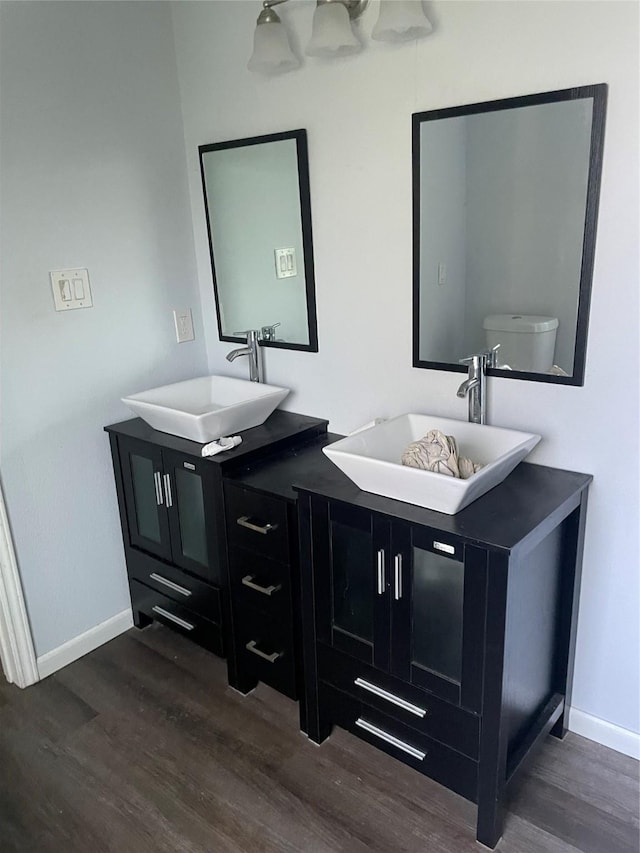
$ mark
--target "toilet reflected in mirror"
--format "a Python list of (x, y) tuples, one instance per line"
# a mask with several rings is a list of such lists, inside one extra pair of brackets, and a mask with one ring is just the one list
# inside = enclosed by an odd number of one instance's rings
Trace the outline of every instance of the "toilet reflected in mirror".
[(496, 368), (539, 373), (548, 373), (553, 370), (562, 371), (560, 367), (554, 364), (554, 358), (558, 318), (536, 315), (521, 315), (498, 314), (486, 316), (483, 324), (488, 350), (498, 346), (496, 362)]

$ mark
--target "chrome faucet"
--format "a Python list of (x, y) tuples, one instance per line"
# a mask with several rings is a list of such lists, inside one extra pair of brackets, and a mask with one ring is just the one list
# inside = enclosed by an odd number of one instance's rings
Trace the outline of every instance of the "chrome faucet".
[(468, 378), (458, 387), (457, 396), (461, 398), (468, 397), (468, 422), (486, 424), (486, 369), (497, 365), (497, 353), (499, 344), (492, 348), (460, 360), (460, 363), (469, 364)]
[(249, 360), (249, 380), (255, 382), (264, 382), (263, 367), (261, 359), (259, 343), (259, 335), (257, 329), (234, 333), (238, 335), (246, 335), (247, 343), (245, 347), (238, 348), (228, 353), (226, 357), (229, 362), (233, 362), (237, 357), (247, 355)]

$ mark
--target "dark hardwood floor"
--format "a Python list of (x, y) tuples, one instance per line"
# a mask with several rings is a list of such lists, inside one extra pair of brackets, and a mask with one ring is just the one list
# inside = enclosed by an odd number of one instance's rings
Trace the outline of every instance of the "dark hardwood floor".
[[(142, 631), (133, 630), (24, 692), (0, 679), (0, 850), (4, 853), (254, 853), (347, 853), (417, 851), (424, 853), (462, 853), (483, 850), (475, 841), (475, 806), (339, 729), (319, 748), (298, 732), (297, 705), (262, 685), (246, 698), (226, 686), (226, 664), (165, 628), (155, 625)], [(570, 733), (562, 743), (550, 737), (513, 803), (498, 850), (505, 853), (639, 853), (638, 765), (635, 761)]]

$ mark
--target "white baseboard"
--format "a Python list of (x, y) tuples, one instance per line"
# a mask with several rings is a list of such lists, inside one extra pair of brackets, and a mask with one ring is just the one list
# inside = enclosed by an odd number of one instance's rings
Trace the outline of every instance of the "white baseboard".
[(640, 734), (613, 724), (573, 707), (569, 709), (569, 718), (568, 729), (573, 732), (636, 759), (640, 759)]
[(43, 679), (128, 630), (133, 624), (132, 613), (131, 609), (127, 609), (101, 623), (69, 641), (37, 658), (37, 666), (40, 679)]

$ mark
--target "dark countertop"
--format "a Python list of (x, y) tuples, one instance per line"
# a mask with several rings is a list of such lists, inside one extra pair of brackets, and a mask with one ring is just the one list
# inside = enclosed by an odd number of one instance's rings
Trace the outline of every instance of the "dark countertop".
[(461, 538), (469, 542), (509, 551), (521, 544), (544, 522), (555, 519), (556, 523), (572, 511), (580, 502), (582, 493), (593, 479), (590, 475), (521, 462), (504, 481), (455, 515), (449, 515), (403, 502), (362, 491), (334, 465), (327, 460), (328, 465), (317, 466), (307, 475), (300, 470), (294, 482), (296, 490), (317, 494), (390, 516), (397, 520), (421, 524)]
[[(242, 443), (231, 450), (206, 458), (206, 462), (233, 468), (238, 461), (246, 462), (257, 457), (262, 458), (265, 453), (271, 454), (299, 440), (307, 441), (326, 433), (328, 421), (295, 413), (276, 409), (262, 425), (241, 432)], [(155, 430), (139, 417), (104, 427), (107, 432), (116, 434), (149, 442), (161, 447), (201, 458), (202, 444), (167, 433)]]
[[(321, 448), (343, 437), (326, 431), (327, 420), (276, 410), (263, 425), (243, 432), (243, 443), (230, 451), (208, 458), (211, 463), (224, 466), (224, 476), (228, 480), (295, 503), (298, 491), (312, 493), (386, 515), (398, 520), (425, 525), (469, 542), (509, 551), (522, 544), (545, 521), (557, 523), (576, 507), (592, 479), (590, 475), (522, 462), (504, 481), (454, 516), (362, 491), (325, 456)], [(154, 430), (138, 418), (105, 427), (107, 431), (150, 442), (179, 452), (201, 457), (201, 444)]]

